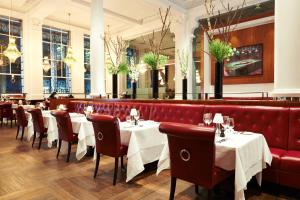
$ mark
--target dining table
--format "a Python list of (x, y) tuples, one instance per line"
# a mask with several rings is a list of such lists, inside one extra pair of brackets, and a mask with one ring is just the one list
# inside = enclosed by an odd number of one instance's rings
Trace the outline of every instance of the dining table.
[[(144, 170), (144, 165), (159, 160), (161, 154), (167, 139), (166, 135), (159, 132), (159, 122), (149, 120), (145, 121), (140, 121), (138, 125), (134, 125), (128, 122), (119, 122), (120, 130), (120, 136), (121, 144), (128, 146), (127, 159), (127, 169), (126, 182), (130, 181)], [(76, 154), (76, 158), (79, 160), (82, 159), (87, 152), (87, 146), (95, 146), (95, 139), (92, 122), (82, 119), (81, 122), (78, 134), (78, 142)]]
[[(228, 171), (235, 170), (235, 181), (234, 185), (235, 191), (235, 200), (245, 200), (244, 192), (247, 188), (247, 184), (253, 176), (256, 176), (257, 181), (259, 185), (261, 185), (262, 177), (262, 171), (269, 165), (270, 167), (272, 160), (272, 155), (269, 148), (267, 143), (263, 135), (258, 133), (248, 132), (231, 132), (226, 134), (226, 137), (215, 136), (215, 145), (216, 149), (215, 156), (215, 166)], [(170, 164), (169, 149), (168, 142), (166, 142), (158, 163), (157, 176), (162, 170), (170, 168)]]

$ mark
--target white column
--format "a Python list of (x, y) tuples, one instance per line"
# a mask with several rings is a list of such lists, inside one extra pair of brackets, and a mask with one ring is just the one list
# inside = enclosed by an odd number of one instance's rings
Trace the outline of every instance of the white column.
[(92, 0), (91, 7), (91, 30), (90, 43), (91, 48), (90, 52), (91, 74), (91, 94), (94, 95), (100, 95), (98, 94), (104, 95), (106, 94), (105, 89), (105, 73), (104, 69), (105, 65), (104, 52), (104, 39), (103, 41), (104, 33), (104, 23), (103, 0)]
[(33, 99), (43, 99), (43, 78), (42, 55), (42, 20), (37, 18), (32, 18), (28, 14), (23, 21), (23, 41), (24, 63), (24, 92), (27, 93), (26, 98), (30, 100)]
[(180, 18), (172, 25), (171, 30), (175, 35), (175, 52), (176, 50), (175, 57), (175, 91), (176, 95), (175, 98), (178, 99), (182, 99), (182, 80), (183, 78), (181, 74), (180, 64), (179, 57), (177, 53), (178, 48), (180, 52), (183, 50), (189, 55), (188, 66), (188, 72), (187, 76), (188, 84), (187, 90), (188, 94), (188, 99), (192, 99), (195, 97), (191, 94), (195, 92), (195, 71), (193, 61), (193, 47), (192, 43), (194, 36), (193, 31), (194, 33), (194, 30), (197, 25), (193, 20), (189, 20), (186, 16), (184, 16)]
[[(204, 54), (203, 59), (204, 60), (200, 62), (205, 62), (203, 63), (204, 67), (204, 77), (203, 84), (204, 90), (203, 88), (204, 93), (211, 93), (211, 60), (210, 56), (206, 53), (202, 53)], [(203, 41), (204, 43), (204, 50), (205, 52), (209, 52), (209, 41), (208, 37), (206, 33), (204, 33)]]
[(299, 56), (300, 42), (299, 38), (300, 32), (300, 24), (298, 21), (300, 18), (300, 14), (299, 10), (300, 6), (300, 0), (279, 1), (275, 1), (275, 57), (274, 80), (274, 87), (273, 96), (280, 96), (291, 97), (300, 96), (300, 80), (299, 76), (300, 72), (299, 61)]
[(84, 48), (84, 33), (78, 29), (72, 26), (71, 31), (71, 43), (73, 50), (74, 56), (76, 59), (76, 63), (71, 67), (72, 87), (72, 92), (74, 97), (79, 98), (84, 98)]

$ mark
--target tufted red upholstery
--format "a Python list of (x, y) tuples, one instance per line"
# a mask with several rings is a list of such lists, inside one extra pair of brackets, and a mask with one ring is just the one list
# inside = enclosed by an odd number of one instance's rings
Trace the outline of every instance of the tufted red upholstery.
[(84, 113), (84, 109), (87, 105), (88, 107), (88, 102), (86, 101), (70, 101), (68, 105), (68, 112), (71, 112)]
[(69, 114), (67, 111), (54, 111), (50, 113), (56, 118), (58, 131), (59, 136), (58, 145), (58, 150), (56, 158), (58, 158), (60, 152), (62, 141), (64, 141), (68, 142), (68, 149), (67, 160), (65, 161), (69, 162), (71, 147), (72, 143), (77, 141), (78, 140), (77, 136), (78, 135), (73, 133), (72, 124)]
[[(273, 156), (272, 166), (266, 169), (263, 176), (264, 179), (270, 181), (290, 186), (289, 178), (294, 186), (300, 189), (300, 172), (293, 166), (297, 166), (300, 162), (297, 156), (300, 149), (300, 108), (296, 107), (292, 108), (286, 107), (258, 106), (232, 105), (222, 105), (221, 103), (217, 105), (183, 104), (153, 103), (125, 102), (91, 102), (71, 101), (72, 106), (76, 112), (82, 110), (88, 104), (94, 107), (95, 112), (99, 113), (112, 115), (117, 117), (123, 122), (129, 113), (131, 108), (135, 108), (139, 110), (141, 114), (141, 119), (148, 119), (161, 122), (173, 122), (189, 124), (194, 124), (203, 123), (203, 114), (210, 112), (214, 114), (219, 113), (233, 117), (235, 121), (235, 130), (240, 131), (250, 131), (264, 134)], [(291, 167), (290, 171), (286, 170)], [(294, 178), (299, 176), (299, 179)]]
[(94, 103), (90, 105), (93, 107), (94, 113), (97, 113), (107, 115), (113, 115), (114, 108), (114, 104), (112, 103), (103, 103), (97, 102), (99, 103)]
[(130, 110), (133, 108), (136, 108), (140, 113), (140, 119), (148, 120), (150, 118), (150, 114), (152, 107), (153, 109), (152, 104), (142, 103), (131, 103), (128, 102), (124, 103), (115, 103), (114, 106), (114, 111), (113, 115), (117, 117), (122, 121), (125, 121), (127, 116), (130, 114)]
[(177, 105), (171, 104), (157, 104), (159, 105), (154, 105), (151, 112), (150, 119), (155, 121), (162, 122), (175, 122), (180, 123), (193, 124), (195, 125), (203, 122), (203, 110), (204, 106), (202, 105), (196, 105), (176, 104)]
[(128, 153), (127, 152), (127, 146), (125, 146), (121, 144), (120, 133), (119, 122), (117, 118), (113, 116), (96, 114), (93, 114), (87, 119), (93, 123), (95, 139), (96, 143), (96, 149), (97, 157), (95, 170), (94, 174), (94, 178), (96, 177), (98, 170), (100, 158), (100, 154), (109, 155), (107, 156), (115, 157), (115, 166), (113, 184), (114, 186), (116, 183), (118, 164), (118, 158), (121, 157), (122, 164), (121, 164), (123, 168), (123, 156)]
[(289, 132), (289, 136), (288, 149), (291, 150), (296, 150), (300, 151), (300, 108), (290, 108), (290, 121), (289, 128), (290, 126)]
[[(172, 123), (164, 122), (160, 124), (159, 130), (164, 133), (168, 134), (168, 141), (170, 153), (170, 163), (171, 173), (172, 179), (177, 178), (191, 182), (197, 185), (200, 185), (208, 189), (210, 189), (231, 175), (232, 173), (215, 167), (215, 132), (214, 128), (202, 127), (188, 124), (184, 125), (180, 123)], [(174, 191), (171, 191), (170, 196), (170, 200), (174, 195)]]

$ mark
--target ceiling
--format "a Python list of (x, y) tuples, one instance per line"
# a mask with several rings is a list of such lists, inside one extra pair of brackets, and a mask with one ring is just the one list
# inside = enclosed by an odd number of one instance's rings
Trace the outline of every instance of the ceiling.
[[(166, 5), (173, 4), (173, 5), (183, 9), (187, 9), (195, 7), (200, 5), (203, 0), (104, 0), (104, 5), (105, 12), (104, 16), (105, 26), (109, 25), (112, 31), (116, 31), (117, 32), (128, 29), (133, 25), (140, 24), (142, 22), (146, 23), (150, 21), (158, 18), (158, 9), (162, 3)], [(91, 0), (60, 0), (60, 6), (56, 5), (56, 7), (54, 11), (45, 18), (55, 21), (65, 23), (68, 21), (67, 13), (71, 13), (71, 24), (77, 26), (84, 28), (89, 29), (90, 25), (90, 8)], [(29, 12), (42, 7), (43, 2), (47, 1), (49, 2), (51, 0), (12, 0), (12, 6), (13, 10), (24, 13)], [(0, 0), (0, 8), (10, 9), (10, 0)], [(48, 4), (45, 8), (47, 12), (47, 9)]]

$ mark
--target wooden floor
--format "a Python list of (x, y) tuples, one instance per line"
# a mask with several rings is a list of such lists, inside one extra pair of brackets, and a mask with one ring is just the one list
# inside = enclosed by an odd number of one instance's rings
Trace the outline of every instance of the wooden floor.
[[(101, 161), (99, 172), (97, 178), (93, 179), (94, 162), (91, 157), (87, 157), (78, 162), (75, 158), (76, 145), (73, 146), (70, 162), (66, 164), (64, 155), (61, 155), (57, 161), (56, 156), (56, 148), (49, 149), (45, 140), (40, 151), (36, 146), (32, 149), (31, 144), (26, 141), (15, 140), (16, 128), (4, 127), (0, 129), (0, 199), (44, 200), (59, 199), (82, 199), (86, 200), (101, 199), (109, 199), (122, 200), (120, 199), (135, 200), (139, 199), (148, 200), (163, 200), (168, 199), (170, 182), (169, 171), (165, 171), (158, 176), (155, 175), (155, 170), (149, 170), (138, 177), (133, 181), (129, 183), (125, 182), (125, 173), (120, 171), (116, 187), (112, 185), (114, 159), (105, 156)], [(254, 200), (258, 199), (267, 200), (300, 199), (299, 191), (291, 190), (284, 188), (272, 186), (265, 187), (261, 194), (257, 186), (254, 182), (248, 188), (246, 193), (247, 199)], [(206, 199), (206, 194), (205, 190), (201, 190), (201, 195), (197, 196), (194, 192), (194, 188), (192, 184), (178, 180), (175, 199), (187, 200), (188, 199)], [(226, 191), (226, 185), (224, 190), (218, 193), (214, 192), (214, 199), (233, 199)]]

